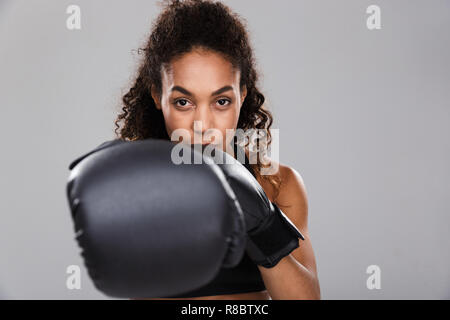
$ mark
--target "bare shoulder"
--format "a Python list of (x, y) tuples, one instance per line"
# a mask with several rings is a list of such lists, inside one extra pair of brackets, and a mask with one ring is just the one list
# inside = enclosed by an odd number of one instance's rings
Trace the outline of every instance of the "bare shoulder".
[(275, 198), (274, 196), (276, 189), (265, 178), (261, 184), (261, 185), (271, 201), (277, 204), (280, 208), (292, 221), (295, 225), (306, 227), (308, 210), (308, 202), (306, 189), (303, 178), (297, 170), (287, 165), (277, 163), (279, 170), (272, 176), (277, 178), (281, 182), (278, 190), (278, 194)]
[(281, 175), (282, 181), (280, 189), (280, 195), (278, 197), (282, 205), (284, 199), (285, 204), (291, 204), (298, 203), (299, 201), (303, 202), (307, 200), (306, 197), (306, 189), (303, 178), (298, 171), (293, 168), (289, 166), (280, 164), (279, 170)]

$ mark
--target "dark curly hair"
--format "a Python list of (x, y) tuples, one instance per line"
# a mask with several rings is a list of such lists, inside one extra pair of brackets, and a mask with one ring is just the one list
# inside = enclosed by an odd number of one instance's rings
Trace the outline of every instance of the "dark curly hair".
[[(152, 86), (161, 96), (162, 90), (161, 67), (169, 63), (173, 59), (189, 52), (196, 47), (204, 48), (220, 54), (230, 62), (234, 68), (238, 68), (241, 72), (240, 85), (241, 89), (246, 86), (247, 94), (240, 111), (237, 129), (267, 129), (268, 139), (267, 147), (271, 142), (270, 130), (273, 120), (271, 113), (262, 107), (266, 97), (255, 87), (258, 80), (252, 49), (246, 29), (244, 20), (222, 3), (209, 0), (166, 0), (162, 3), (163, 10), (153, 24), (151, 33), (144, 48), (138, 48), (138, 54), (144, 53), (143, 59), (138, 69), (134, 83), (127, 93), (122, 97), (123, 107), (115, 122), (115, 133), (121, 139), (130, 141), (149, 138), (170, 139), (167, 133), (162, 111), (157, 109), (151, 94)], [(253, 171), (260, 177), (268, 180), (277, 192), (281, 183), (280, 179), (275, 176), (260, 175), (261, 168), (265, 166), (258, 157), (256, 164), (252, 164)]]

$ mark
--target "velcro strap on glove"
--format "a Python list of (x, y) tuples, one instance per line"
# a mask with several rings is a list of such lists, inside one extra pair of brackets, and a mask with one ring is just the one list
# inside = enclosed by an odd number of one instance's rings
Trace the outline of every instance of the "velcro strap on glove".
[(247, 248), (247, 252), (254, 262), (267, 268), (270, 268), (274, 266), (284, 257), (290, 254), (295, 249), (299, 247), (299, 239), (305, 240), (303, 236), (293, 223), (289, 219), (278, 207), (277, 205), (272, 203), (274, 208), (274, 212), (260, 228), (248, 234)]

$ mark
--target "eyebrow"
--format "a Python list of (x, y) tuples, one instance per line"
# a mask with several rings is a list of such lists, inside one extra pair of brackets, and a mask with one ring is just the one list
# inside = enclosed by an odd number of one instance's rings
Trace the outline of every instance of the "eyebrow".
[[(172, 86), (171, 92), (176, 91), (178, 91), (184, 94), (189, 96), (193, 96), (193, 94), (191, 92), (184, 88), (180, 86), (174, 86), (173, 88)], [(218, 95), (222, 93), (233, 89), (231, 86), (227, 85), (213, 92), (211, 95), (212, 96)]]

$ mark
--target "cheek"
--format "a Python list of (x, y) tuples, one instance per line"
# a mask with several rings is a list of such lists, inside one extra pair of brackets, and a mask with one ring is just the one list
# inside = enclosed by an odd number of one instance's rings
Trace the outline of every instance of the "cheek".
[[(238, 120), (239, 118), (239, 109), (232, 109), (234, 110), (229, 110), (220, 114), (217, 115), (215, 121), (215, 126), (222, 134), (223, 140), (224, 138), (223, 142), (228, 144), (231, 140), (233, 136), (234, 130), (236, 129)], [(227, 137), (227, 128), (231, 135), (229, 132)], [(229, 130), (231, 129), (232, 131)]]
[(239, 117), (239, 112), (240, 108), (234, 107), (227, 110), (218, 112), (215, 118), (215, 122), (219, 130), (226, 129), (234, 129), (236, 128)]
[(166, 106), (162, 108), (162, 110), (163, 114), (167, 131), (169, 135), (170, 136), (174, 130), (179, 129), (183, 129), (190, 130), (192, 121), (191, 116), (187, 113), (180, 112), (176, 110), (175, 110), (169, 106)]

